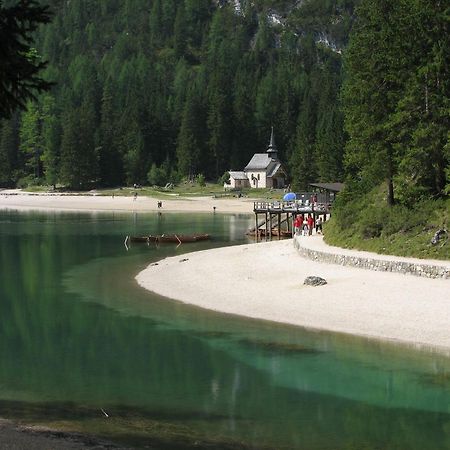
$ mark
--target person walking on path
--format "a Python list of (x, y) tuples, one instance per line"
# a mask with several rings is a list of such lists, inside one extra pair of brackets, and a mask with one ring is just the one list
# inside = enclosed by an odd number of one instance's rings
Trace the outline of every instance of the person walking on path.
[(321, 217), (319, 216), (316, 221), (316, 234), (322, 234), (322, 224), (323, 222)]
[(312, 231), (314, 226), (314, 220), (311, 214), (309, 215), (308, 216), (307, 221), (308, 231), (308, 235), (310, 236), (312, 235)]
[(297, 215), (294, 220), (293, 227), (294, 225), (294, 233), (295, 235), (299, 235), (301, 231), (301, 229), (303, 222), (303, 216), (301, 215)]

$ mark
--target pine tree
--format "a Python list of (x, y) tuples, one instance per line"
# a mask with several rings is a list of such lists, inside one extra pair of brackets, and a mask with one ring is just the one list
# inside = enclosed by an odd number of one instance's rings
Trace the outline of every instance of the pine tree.
[(5, 119), (0, 122), (0, 187), (11, 187), (16, 180), (14, 178), (14, 173), (17, 151), (18, 151), (17, 146), (15, 119), (13, 118), (7, 120)]
[(411, 1), (406, 16), (403, 20), (403, 27), (407, 29), (409, 47), (407, 56), (409, 69), (397, 110), (391, 121), (392, 137), (396, 142), (398, 153), (402, 154), (396, 179), (399, 194), (405, 203), (421, 196), (444, 195), (446, 183), (445, 171), (450, 163), (447, 144), (449, 137), (448, 132), (450, 121), (449, 107), (450, 101), (449, 59), (446, 55), (450, 44), (446, 7), (443, 2), (427, 2), (418, 0)]
[(0, 1), (0, 61), (2, 69), (0, 73), (0, 117), (10, 117), (16, 108), (25, 108), (27, 100), (36, 99), (35, 94), (49, 89), (52, 84), (40, 77), (39, 72), (47, 65), (41, 59), (37, 51), (32, 46), (32, 36), (39, 26), (50, 21), (49, 7), (40, 5), (35, 1), (29, 0), (20, 2), (9, 7), (5, 6)]
[(399, 30), (400, 19), (409, 0), (392, 3), (386, 0), (362, 1), (358, 14), (358, 20), (355, 25), (345, 57), (346, 80), (343, 91), (344, 106), (346, 119), (345, 124), (350, 137), (346, 150), (346, 159), (347, 167), (354, 176), (362, 177), (370, 187), (386, 180), (388, 189), (387, 203), (391, 206), (394, 202), (394, 178), (397, 169), (396, 162), (400, 156), (395, 153), (396, 147), (389, 129), (389, 123), (401, 96), (402, 78), (406, 77), (403, 69), (405, 53), (401, 51), (404, 37)]
[(203, 171), (203, 162), (201, 156), (205, 154), (203, 150), (205, 140), (205, 129), (204, 125), (205, 113), (200, 100), (197, 89), (194, 85), (189, 91), (184, 108), (180, 130), (177, 141), (177, 151), (176, 151), (178, 163), (177, 162), (178, 172), (183, 176), (187, 176), (191, 181), (195, 175)]
[(20, 149), (23, 155), (28, 174), (33, 176), (35, 179), (39, 179), (41, 175), (41, 165), (42, 143), (40, 127), (40, 112), (37, 105), (33, 102), (29, 102), (26, 109), (22, 115), (22, 120), (20, 130)]
[(292, 182), (294, 188), (308, 189), (310, 183), (316, 181), (317, 177), (317, 163), (315, 149), (315, 144), (316, 114), (314, 100), (312, 92), (308, 89), (305, 93), (305, 97), (298, 117), (298, 121), (294, 146), (290, 161), (291, 171), (293, 173)]
[(99, 172), (100, 182), (105, 186), (112, 186), (119, 185), (123, 180), (122, 170), (123, 172), (121, 157), (117, 143), (116, 118), (114, 112), (112, 88), (110, 82), (111, 81), (107, 81), (104, 86), (101, 108), (100, 135), (99, 150)]
[(186, 50), (187, 46), (187, 29), (186, 14), (184, 6), (184, 2), (181, 2), (177, 9), (174, 27), (173, 45), (175, 52), (176, 57), (179, 58), (185, 55)]
[(59, 165), (60, 135), (61, 133), (59, 121), (56, 114), (54, 98), (48, 95), (43, 99), (42, 116), (42, 148), (43, 150), (42, 159), (44, 167), (44, 173), (46, 182), (54, 187), (56, 187), (59, 175)]
[(95, 125), (96, 119), (92, 103), (86, 100), (80, 108), (67, 113), (63, 125), (63, 132), (61, 146), (61, 167), (60, 174), (62, 182), (67, 184), (68, 187), (74, 189), (86, 189), (93, 185), (98, 180), (98, 151), (95, 145)]

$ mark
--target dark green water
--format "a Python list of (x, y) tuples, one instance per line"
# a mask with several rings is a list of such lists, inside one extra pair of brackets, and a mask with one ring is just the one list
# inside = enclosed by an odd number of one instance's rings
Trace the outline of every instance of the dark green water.
[[(243, 232), (253, 220), (247, 216), (200, 215), (19, 213), (2, 211), (0, 218), (0, 416), (32, 422), (41, 422), (94, 434), (133, 446), (151, 445), (156, 448), (385, 449), (450, 449), (450, 359), (434, 352), (329, 333), (322, 333), (213, 313), (157, 297), (138, 287), (133, 277), (148, 264), (165, 256), (243, 241)], [(128, 252), (122, 243), (126, 234), (185, 232), (212, 232), (214, 241), (177, 247), (134, 245)]]

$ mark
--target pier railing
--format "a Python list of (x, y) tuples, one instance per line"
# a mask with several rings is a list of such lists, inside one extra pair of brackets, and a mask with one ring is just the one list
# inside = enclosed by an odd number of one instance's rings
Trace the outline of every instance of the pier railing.
[(322, 203), (315, 203), (305, 202), (296, 200), (294, 201), (254, 201), (254, 212), (277, 212), (284, 213), (282, 212), (299, 213), (310, 213), (314, 212), (319, 213), (329, 213), (331, 205)]

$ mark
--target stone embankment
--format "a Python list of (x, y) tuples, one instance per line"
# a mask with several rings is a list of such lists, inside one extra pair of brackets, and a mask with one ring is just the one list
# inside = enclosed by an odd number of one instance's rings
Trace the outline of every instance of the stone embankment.
[(304, 257), (315, 261), (373, 270), (377, 271), (392, 272), (424, 277), (446, 279), (450, 278), (450, 264), (444, 261), (428, 260), (430, 261), (411, 258), (405, 258), (388, 255), (381, 255), (360, 251), (356, 251), (330, 246), (324, 243), (322, 236), (294, 236), (294, 245), (300, 254)]

